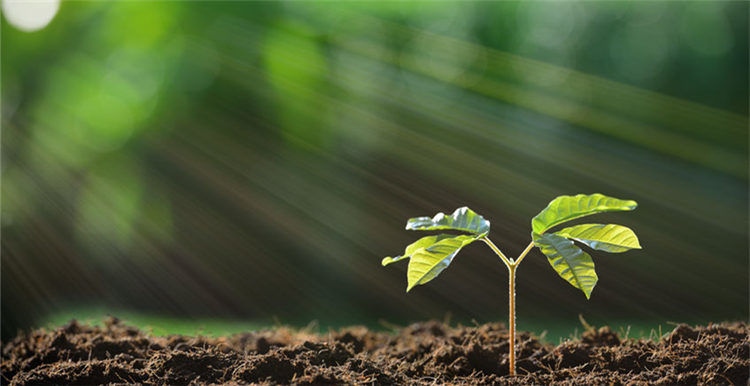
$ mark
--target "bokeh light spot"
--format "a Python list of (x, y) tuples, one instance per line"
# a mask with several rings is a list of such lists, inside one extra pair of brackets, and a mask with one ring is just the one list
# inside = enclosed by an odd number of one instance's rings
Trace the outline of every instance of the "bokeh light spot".
[(31, 32), (37, 31), (47, 26), (58, 12), (60, 4), (60, 0), (4, 0), (2, 3), (2, 9), (6, 19), (10, 24), (22, 31)]

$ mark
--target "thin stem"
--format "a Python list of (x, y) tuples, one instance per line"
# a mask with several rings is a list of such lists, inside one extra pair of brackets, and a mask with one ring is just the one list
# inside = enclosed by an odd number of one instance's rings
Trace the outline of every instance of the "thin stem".
[(508, 269), (509, 273), (509, 376), (516, 376), (516, 323), (515, 300), (515, 287), (516, 269), (521, 262), (530, 251), (534, 245), (533, 239), (516, 260), (507, 258), (494, 243), (485, 236), (480, 239), (485, 242), (501, 259)]
[(527, 255), (534, 245), (534, 242), (533, 239), (521, 254), (515, 261), (514, 265), (516, 266), (520, 264), (520, 263), (525, 257)]
[(510, 342), (509, 351), (509, 376), (515, 376), (516, 372), (516, 360), (515, 356), (516, 352), (515, 348), (516, 338), (516, 324), (515, 301), (515, 276), (517, 264), (508, 267), (509, 273), (509, 344)]
[(497, 254), (506, 266), (510, 269), (511, 266), (513, 266), (513, 261), (507, 258), (500, 250), (488, 237), (485, 236), (480, 239), (484, 242)]

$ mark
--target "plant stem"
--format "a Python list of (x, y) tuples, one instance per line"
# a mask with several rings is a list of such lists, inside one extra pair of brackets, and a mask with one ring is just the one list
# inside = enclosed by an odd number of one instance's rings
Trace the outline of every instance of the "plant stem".
[(507, 258), (494, 243), (485, 236), (480, 239), (485, 242), (501, 259), (508, 269), (509, 273), (509, 376), (515, 376), (516, 372), (515, 348), (516, 338), (515, 288), (515, 279), (517, 267), (529, 252), (534, 245), (533, 239), (516, 260)]
[(510, 345), (509, 350), (509, 376), (515, 376), (516, 371), (515, 360), (515, 354), (516, 330), (515, 332), (516, 325), (515, 302), (515, 280), (517, 263), (512, 265), (508, 266), (509, 274), (509, 341)]
[(534, 241), (532, 240), (522, 253), (515, 261), (515, 265), (517, 266), (525, 257), (532, 248), (534, 245)]
[(503, 262), (509, 269), (513, 265), (513, 261), (507, 258), (500, 250), (488, 237), (485, 236), (480, 239), (484, 242), (498, 255)]

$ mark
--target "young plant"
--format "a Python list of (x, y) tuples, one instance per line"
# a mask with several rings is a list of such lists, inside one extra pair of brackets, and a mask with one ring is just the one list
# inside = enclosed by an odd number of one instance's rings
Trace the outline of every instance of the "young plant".
[(593, 214), (616, 211), (632, 211), (638, 206), (634, 200), (622, 200), (598, 194), (585, 195), (581, 194), (574, 196), (559, 196), (531, 220), (531, 242), (516, 259), (509, 258), (488, 238), (490, 222), (467, 207), (458, 208), (450, 215), (439, 213), (433, 217), (416, 217), (408, 220), (406, 229), (423, 231), (444, 230), (460, 231), (465, 234), (438, 234), (424, 237), (407, 246), (403, 255), (396, 257), (387, 257), (382, 260), (383, 266), (405, 259), (410, 259), (407, 271), (407, 292), (417, 285), (424, 284), (432, 280), (448, 267), (461, 248), (476, 241), (484, 241), (497, 255), (509, 270), (509, 374), (515, 376), (515, 320), (515, 279), (517, 267), (534, 246), (540, 249), (552, 267), (562, 278), (583, 292), (588, 300), (598, 279), (591, 256), (576, 245), (575, 241), (594, 249), (615, 253), (641, 248), (638, 239), (632, 230), (624, 226), (612, 224), (584, 224), (571, 226), (549, 234), (549, 230), (568, 221)]

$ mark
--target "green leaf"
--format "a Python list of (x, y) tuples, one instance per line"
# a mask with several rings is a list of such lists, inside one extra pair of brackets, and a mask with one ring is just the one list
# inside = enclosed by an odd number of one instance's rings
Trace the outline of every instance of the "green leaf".
[(403, 259), (411, 257), (411, 255), (419, 249), (428, 247), (434, 245), (434, 244), (447, 238), (455, 237), (454, 235), (442, 234), (434, 235), (423, 237), (406, 247), (404, 254), (400, 256), (395, 257), (386, 257), (380, 262), (384, 266), (399, 261)]
[(467, 232), (482, 236), (486, 235), (490, 229), (490, 222), (484, 219), (483, 217), (467, 207), (462, 207), (457, 209), (449, 216), (441, 212), (433, 217), (418, 217), (409, 219), (406, 226), (406, 230), (436, 230), (449, 229)]
[(589, 255), (578, 247), (571, 241), (563, 237), (552, 234), (545, 234), (541, 235), (535, 234), (533, 236), (535, 244), (547, 257), (550, 264), (561, 277), (577, 288), (583, 291), (588, 300), (592, 291), (598, 280), (593, 261)]
[(578, 241), (585, 244), (594, 249), (615, 253), (624, 252), (631, 249), (641, 249), (638, 238), (632, 230), (624, 226), (613, 224), (582, 224), (563, 229), (553, 234)]
[(460, 235), (456, 236), (442, 235), (443, 236), (449, 236), (438, 241), (429, 247), (417, 249), (412, 255), (408, 266), (407, 277), (408, 285), (406, 291), (410, 291), (414, 286), (427, 283), (433, 279), (449, 266), (453, 259), (463, 247), (477, 240), (478, 236)]
[(533, 233), (540, 235), (550, 228), (570, 220), (598, 213), (614, 211), (628, 211), (633, 210), (637, 207), (637, 203), (632, 200), (622, 200), (606, 196), (597, 193), (590, 195), (581, 194), (574, 196), (560, 196), (551, 201), (548, 206), (532, 219), (532, 227)]

